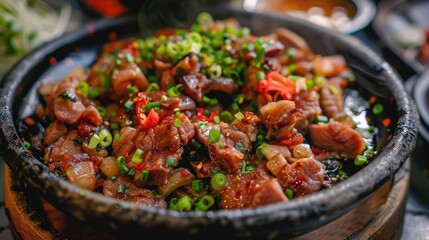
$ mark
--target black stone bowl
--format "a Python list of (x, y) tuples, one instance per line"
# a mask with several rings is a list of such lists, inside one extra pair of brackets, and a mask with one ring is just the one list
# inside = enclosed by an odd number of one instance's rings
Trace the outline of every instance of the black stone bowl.
[(78, 62), (87, 66), (93, 61), (100, 46), (114, 36), (124, 37), (138, 34), (137, 19), (123, 19), (99, 22), (44, 45), (27, 56), (15, 66), (0, 83), (0, 127), (1, 157), (27, 186), (56, 207), (82, 221), (122, 235), (143, 238), (147, 237), (165, 239), (171, 235), (177, 238), (192, 237), (200, 239), (249, 237), (260, 239), (271, 237), (291, 237), (316, 229), (342, 216), (367, 198), (384, 184), (389, 182), (410, 155), (415, 145), (418, 125), (418, 117), (415, 106), (405, 91), (400, 79), (391, 67), (363, 44), (355, 39), (288, 16), (281, 17), (268, 14), (247, 12), (239, 10), (224, 10), (215, 14), (215, 18), (235, 17), (244, 25), (250, 27), (256, 34), (265, 34), (280, 26), (286, 27), (304, 37), (315, 53), (325, 55), (340, 54), (344, 56), (356, 75), (356, 82), (361, 90), (361, 94), (374, 95), (393, 105), (387, 111), (393, 123), (387, 128), (383, 128), (379, 120), (376, 124), (381, 129), (377, 144), (378, 154), (374, 160), (347, 180), (333, 187), (287, 203), (274, 204), (253, 209), (182, 213), (168, 210), (135, 205), (127, 202), (105, 197), (100, 194), (81, 189), (49, 171), (48, 167), (34, 157), (23, 145), (18, 134), (19, 119), (31, 113), (38, 101), (35, 90), (42, 82), (58, 80)]

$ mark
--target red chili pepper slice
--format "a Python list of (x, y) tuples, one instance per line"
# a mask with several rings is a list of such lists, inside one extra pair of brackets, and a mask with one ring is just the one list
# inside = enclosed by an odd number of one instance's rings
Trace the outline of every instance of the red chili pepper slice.
[(199, 120), (205, 121), (212, 122), (214, 121), (214, 117), (218, 116), (217, 115), (216, 112), (211, 112), (210, 117), (205, 116), (204, 113), (204, 108), (198, 108), (197, 112), (197, 116)]
[(135, 170), (142, 171), (140, 170), (144, 170), (143, 169), (147, 164), (147, 163), (142, 161), (142, 162), (138, 164), (135, 166)]
[[(138, 115), (138, 117), (140, 124), (138, 128), (143, 130), (148, 129), (154, 127), (158, 124), (159, 120), (159, 116), (158, 113), (155, 112), (154, 109), (151, 109), (149, 114), (147, 117), (143, 114), (144, 115)], [(143, 116), (145, 117), (142, 117)]]
[[(273, 71), (267, 74), (266, 78), (258, 82), (257, 87), (257, 92), (262, 93), (266, 101), (273, 101), (278, 100), (280, 96), (285, 100), (292, 100), (294, 95), (296, 92), (296, 84), (292, 81), (286, 77), (277, 72)], [(272, 95), (269, 94), (272, 93)]]
[(185, 177), (189, 176), (190, 172), (188, 170), (184, 169), (180, 171), (180, 174), (184, 177)]

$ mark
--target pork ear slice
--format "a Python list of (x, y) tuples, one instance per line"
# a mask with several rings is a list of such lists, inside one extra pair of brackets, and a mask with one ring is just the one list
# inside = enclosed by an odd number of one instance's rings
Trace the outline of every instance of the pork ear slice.
[(362, 136), (356, 130), (352, 128), (347, 125), (340, 122), (331, 122), (326, 124), (313, 124), (309, 126), (309, 133), (312, 143), (318, 148), (327, 150), (337, 152), (343, 157), (348, 158), (354, 158), (363, 152), (365, 148), (365, 144)]

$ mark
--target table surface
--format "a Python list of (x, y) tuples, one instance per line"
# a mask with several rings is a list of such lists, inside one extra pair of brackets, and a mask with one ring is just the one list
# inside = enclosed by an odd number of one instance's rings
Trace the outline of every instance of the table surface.
[[(407, 200), (403, 231), (401, 239), (406, 240), (410, 239), (419, 240), (429, 240), (429, 203), (425, 206), (419, 199), (416, 194), (411, 191)], [(5, 240), (11, 240), (12, 238), (8, 225), (8, 221), (4, 209), (4, 169), (4, 162), (0, 160), (0, 239)], [(362, 40), (377, 52), (380, 52), (379, 48), (369, 33), (365, 31), (361, 31), (352, 35)], [(75, 9), (77, 6), (74, 0), (70, 0)], [(85, 21), (81, 21), (80, 23), (73, 22), (75, 27)], [(81, 16), (79, 16), (73, 19), (81, 19)]]

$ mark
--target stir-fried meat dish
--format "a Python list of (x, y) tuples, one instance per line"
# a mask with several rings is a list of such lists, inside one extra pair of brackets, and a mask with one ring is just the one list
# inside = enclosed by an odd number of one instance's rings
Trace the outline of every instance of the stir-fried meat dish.
[(348, 160), (363, 166), (369, 159), (368, 150), (372, 149), (356, 129), (353, 119), (346, 114), (343, 101), (346, 90), (353, 83), (352, 74), (342, 56), (321, 56), (313, 53), (304, 39), (289, 30), (281, 28), (266, 36), (256, 36), (233, 19), (215, 21), (208, 13), (202, 13), (190, 29), (163, 29), (148, 39), (127, 39), (106, 44), (95, 62), (89, 69), (79, 68), (73, 70), (61, 81), (40, 86), (38, 92), (44, 104), (37, 109), (35, 117), (46, 124), (44, 132), (31, 138), (31, 145), (43, 151), (43, 160), (52, 171), (80, 187), (98, 192), (110, 197), (144, 205), (181, 211), (250, 208), (287, 201), (307, 195), (332, 186), (347, 177), (341, 170), (341, 164)]

